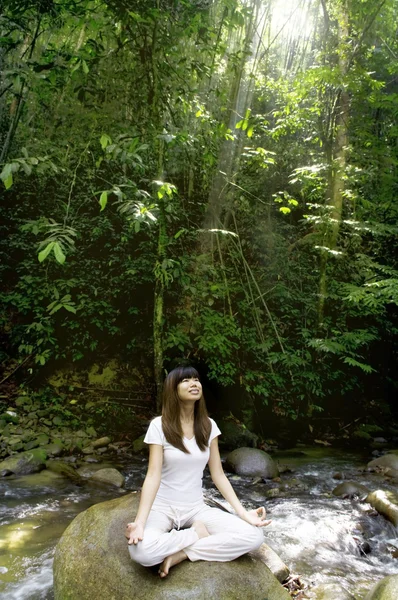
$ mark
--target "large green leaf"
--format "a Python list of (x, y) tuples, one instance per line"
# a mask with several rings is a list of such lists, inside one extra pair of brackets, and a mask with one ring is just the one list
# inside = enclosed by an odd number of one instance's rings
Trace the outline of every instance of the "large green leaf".
[(108, 193), (107, 191), (103, 191), (101, 194), (99, 201), (99, 203), (101, 207), (101, 212), (104, 210), (107, 204), (108, 200)]
[(38, 258), (39, 262), (43, 262), (49, 254), (53, 248), (55, 244), (55, 242), (51, 242), (38, 254)]
[(59, 264), (63, 264), (65, 262), (66, 258), (66, 257), (59, 243), (60, 242), (55, 242), (53, 248), (54, 254), (56, 259)]

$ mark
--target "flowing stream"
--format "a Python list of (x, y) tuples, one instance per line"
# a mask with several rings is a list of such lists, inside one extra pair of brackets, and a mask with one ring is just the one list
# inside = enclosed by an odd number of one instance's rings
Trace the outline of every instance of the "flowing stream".
[[(360, 472), (359, 468), (365, 464), (368, 458), (329, 449), (300, 448), (301, 454), (294, 457), (291, 453), (280, 453), (276, 457), (279, 462), (288, 465), (292, 471), (282, 474), (280, 483), (255, 481), (231, 475), (231, 480), (242, 502), (249, 508), (265, 504), (272, 523), (265, 531), (265, 540), (279, 555), (294, 575), (299, 575), (308, 588), (307, 595), (313, 597), (311, 588), (323, 583), (339, 583), (358, 600), (363, 599), (374, 582), (389, 574), (398, 573), (398, 559), (392, 556), (393, 547), (398, 548), (398, 531), (367, 504), (358, 500), (345, 500), (332, 496), (331, 492), (338, 483), (332, 476), (337, 471), (343, 472), (357, 482), (366, 485), (372, 489), (394, 489), (378, 475)], [(113, 498), (122, 493), (114, 488), (106, 489), (88, 484), (80, 487), (49, 471), (44, 471), (35, 475), (0, 479), (0, 597), (6, 600), (52, 600), (52, 564), (54, 549), (63, 531), (76, 515), (95, 503)], [(126, 475), (126, 489), (132, 491), (140, 488), (145, 474), (146, 459), (135, 457), (124, 463), (113, 460), (113, 465)], [(204, 483), (207, 496), (220, 500), (218, 493), (213, 488), (207, 475)], [(275, 493), (275, 497), (265, 499), (265, 495)]]

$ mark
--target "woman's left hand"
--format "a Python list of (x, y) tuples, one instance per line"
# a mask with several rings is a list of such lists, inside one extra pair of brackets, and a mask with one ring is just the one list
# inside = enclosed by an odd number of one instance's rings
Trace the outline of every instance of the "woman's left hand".
[(269, 525), (271, 522), (271, 520), (266, 520), (266, 511), (264, 507), (259, 507), (250, 511), (246, 511), (241, 517), (242, 519), (251, 524), (258, 527), (263, 527)]

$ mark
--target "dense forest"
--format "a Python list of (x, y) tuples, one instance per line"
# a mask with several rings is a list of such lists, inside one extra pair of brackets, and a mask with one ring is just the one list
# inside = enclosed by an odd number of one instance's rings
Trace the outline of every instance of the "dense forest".
[(307, 424), (318, 419), (362, 419), (363, 424), (396, 416), (397, 371), (398, 235), (398, 41), (396, 0), (4, 0), (0, 13), (0, 62), (1, 294), (3, 384), (40, 387), (59, 366), (82, 369), (114, 359), (144, 373), (155, 405), (165, 371), (184, 361), (197, 365), (214, 394), (233, 399), (233, 412), (250, 426), (254, 415), (269, 415)]

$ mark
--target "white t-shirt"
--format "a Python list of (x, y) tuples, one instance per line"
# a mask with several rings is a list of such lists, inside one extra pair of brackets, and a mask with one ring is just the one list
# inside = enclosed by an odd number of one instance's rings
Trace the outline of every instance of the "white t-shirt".
[(190, 453), (185, 453), (172, 445), (166, 439), (162, 429), (162, 417), (160, 416), (152, 420), (143, 442), (150, 444), (163, 445), (163, 462), (160, 486), (155, 499), (173, 505), (184, 505), (200, 503), (203, 499), (202, 482), (204, 469), (209, 459), (211, 441), (221, 433), (215, 422), (211, 418), (211, 431), (207, 448), (203, 452), (199, 449), (194, 435), (191, 439), (183, 437), (183, 442)]

